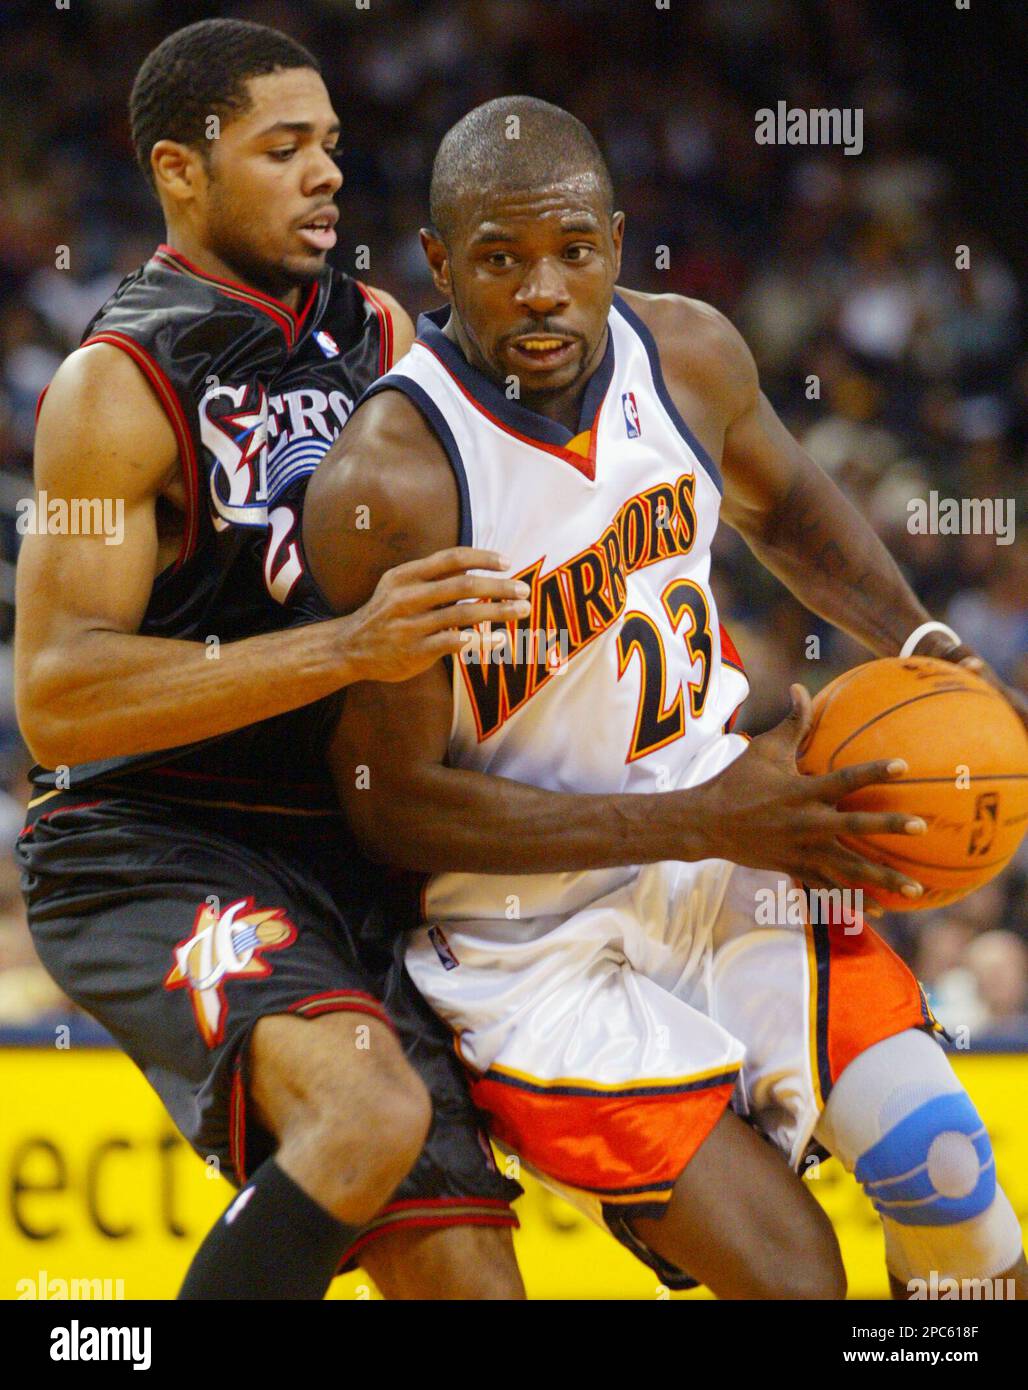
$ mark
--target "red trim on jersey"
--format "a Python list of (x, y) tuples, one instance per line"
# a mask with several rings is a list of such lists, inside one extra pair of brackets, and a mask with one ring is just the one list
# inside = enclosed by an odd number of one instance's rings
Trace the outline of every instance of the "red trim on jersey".
[(102, 342), (118, 347), (133, 359), (147, 377), (168, 417), (176, 436), (186, 489), (187, 501), (186, 527), (181, 548), (173, 567), (176, 571), (195, 548), (198, 531), (198, 464), (189, 426), (174, 388), (161, 368), (145, 349), (134, 340), (119, 332), (108, 330), (94, 335), (83, 342), (82, 347)]
[[(220, 783), (227, 783), (250, 786), (262, 786), (262, 780), (257, 778), (231, 776), (220, 773), (210, 774), (187, 770), (158, 767), (160, 768), (147, 769), (155, 775), (207, 782), (214, 780)], [(323, 785), (303, 782), (290, 782), (291, 788), (304, 791), (318, 791), (323, 789)]]
[(54, 814), (92, 808), (104, 804), (103, 800), (95, 800), (90, 802), (76, 803), (70, 806), (64, 805), (58, 807), (37, 817), (30, 823), (23, 827), (18, 836), (19, 839), (33, 830), (36, 825), (48, 819)]
[(374, 309), (380, 325), (380, 338), (378, 372), (379, 377), (393, 366), (393, 342), (394, 338), (391, 312), (369, 287), (356, 279), (355, 284), (364, 298)]
[[(720, 632), (722, 664), (736, 670), (748, 679), (742, 659), (731, 637), (723, 623), (719, 623)], [(740, 711), (744, 702), (740, 702), (733, 711), (722, 728), (724, 733), (732, 732)]]
[(317, 282), (311, 284), (305, 306), (297, 313), (282, 301), (242, 283), (219, 277), (197, 266), (181, 253), (165, 243), (160, 243), (155, 253), (163, 262), (170, 260), (194, 276), (214, 286), (234, 298), (243, 299), (254, 304), (280, 325), (290, 348), (294, 345), (317, 290)]
[(722, 661), (745, 675), (745, 668), (740, 655), (731, 637), (723, 623), (719, 623), (720, 630)]
[(304, 323), (310, 310), (316, 299), (318, 291), (318, 283), (315, 281), (310, 285), (306, 300), (303, 304), (299, 312), (296, 316), (296, 330), (298, 336), (302, 328)]
[(246, 1183), (245, 1162), (246, 1102), (242, 1070), (242, 1054), (238, 1052), (233, 1070), (229, 1104), (229, 1154), (240, 1188)]
[(38, 425), (39, 414), (46, 394), (49, 389), (50, 382), (42, 390), (38, 397), (35, 409), (34, 420), (34, 424)]
[(606, 392), (599, 403), (590, 428), (590, 444), (588, 454), (583, 455), (559, 445), (550, 444), (517, 431), (486, 408), (462, 383), (439, 354), (423, 340), (419, 338), (418, 345), (430, 353), (437, 360), (465, 397), (475, 408), (501, 430), (519, 441), (546, 452), (570, 464), (590, 481), (595, 481), (598, 423), (606, 397)]

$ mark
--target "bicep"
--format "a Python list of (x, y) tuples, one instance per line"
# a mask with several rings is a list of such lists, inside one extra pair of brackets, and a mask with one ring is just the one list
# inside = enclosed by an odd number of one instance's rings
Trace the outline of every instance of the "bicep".
[(726, 432), (722, 460), (725, 490), (722, 514), (724, 520), (745, 536), (759, 538), (776, 512), (787, 499), (801, 477), (816, 467), (779, 418), (765, 395), (757, 390), (751, 403), (730, 425)]
[(158, 551), (155, 498), (178, 458), (173, 430), (137, 368), (119, 350), (105, 346), (85, 350), (109, 355), (83, 363), (70, 359), (55, 376), (41, 410), (35, 449), (35, 481), (38, 491), (19, 555), (17, 589), (19, 650), (23, 656), (60, 642), (79, 631), (96, 627), (131, 633), (137, 630), (149, 601)]
[(698, 302), (670, 296), (647, 309), (662, 339), (662, 355), (666, 353), (672, 384), (677, 378), (686, 389), (683, 411), (686, 415), (697, 400), (721, 426), (721, 470), (725, 484), (721, 518), (751, 540), (760, 535), (765, 523), (790, 492), (803, 468), (813, 466), (779, 419), (760, 387), (757, 365), (742, 335), (720, 312)]

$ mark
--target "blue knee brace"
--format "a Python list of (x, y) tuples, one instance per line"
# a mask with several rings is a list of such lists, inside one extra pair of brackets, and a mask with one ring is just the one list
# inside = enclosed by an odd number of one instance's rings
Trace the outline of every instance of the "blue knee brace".
[[(979, 1215), (991, 1205), (996, 1191), (995, 1163), (990, 1140), (972, 1102), (964, 1091), (941, 1095), (920, 1106), (890, 1130), (859, 1159), (854, 1173), (880, 1214), (900, 1224), (923, 1226), (953, 1225)], [(949, 1135), (948, 1152), (937, 1149), (929, 1162), (933, 1144)]]

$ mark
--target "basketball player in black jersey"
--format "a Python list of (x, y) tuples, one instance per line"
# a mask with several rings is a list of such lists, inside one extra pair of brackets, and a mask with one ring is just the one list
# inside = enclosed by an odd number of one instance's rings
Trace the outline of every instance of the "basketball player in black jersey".
[(183, 1298), (318, 1298), (356, 1253), (387, 1296), (516, 1296), (521, 1290), (510, 1242), (512, 1184), (497, 1173), (447, 1040), (389, 955), (362, 933), (377, 912), (377, 887), (350, 842), (325, 770), (323, 746), (344, 686), (359, 680), (406, 680), (461, 644), (457, 625), (526, 613), (520, 586), (498, 576), (500, 556), (455, 548), (389, 572), (365, 607), (346, 618), (321, 622), (297, 537), (304, 484), (366, 386), (410, 345), (411, 323), (391, 298), (325, 266), (334, 237), (338, 124), (312, 55), (277, 31), (234, 21), (207, 21), (172, 34), (143, 63), (132, 93), (133, 140), (167, 218), (167, 242), (105, 304), (44, 395), (37, 429), (36, 483), (49, 502), (103, 499), (124, 513), (121, 544), (102, 534), (32, 534), (24, 542), (18, 578), (17, 693), (23, 733), (40, 766), (20, 856), (31, 929), (42, 960), (70, 997), (100, 1020), (145, 1073), (186, 1138), (244, 1189), (202, 1244), (183, 1287)]

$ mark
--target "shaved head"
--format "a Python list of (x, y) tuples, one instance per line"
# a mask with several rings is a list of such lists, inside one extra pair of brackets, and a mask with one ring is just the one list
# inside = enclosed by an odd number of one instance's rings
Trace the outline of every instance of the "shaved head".
[(605, 161), (593, 136), (582, 122), (564, 109), (530, 96), (513, 96), (492, 100), (472, 110), (448, 131), (441, 142), (433, 166), (430, 196), (430, 214), (434, 229), (442, 241), (450, 244), (471, 199), (480, 200), (492, 193), (509, 193), (543, 189), (573, 179), (594, 178), (608, 215), (613, 213), (613, 187)]

